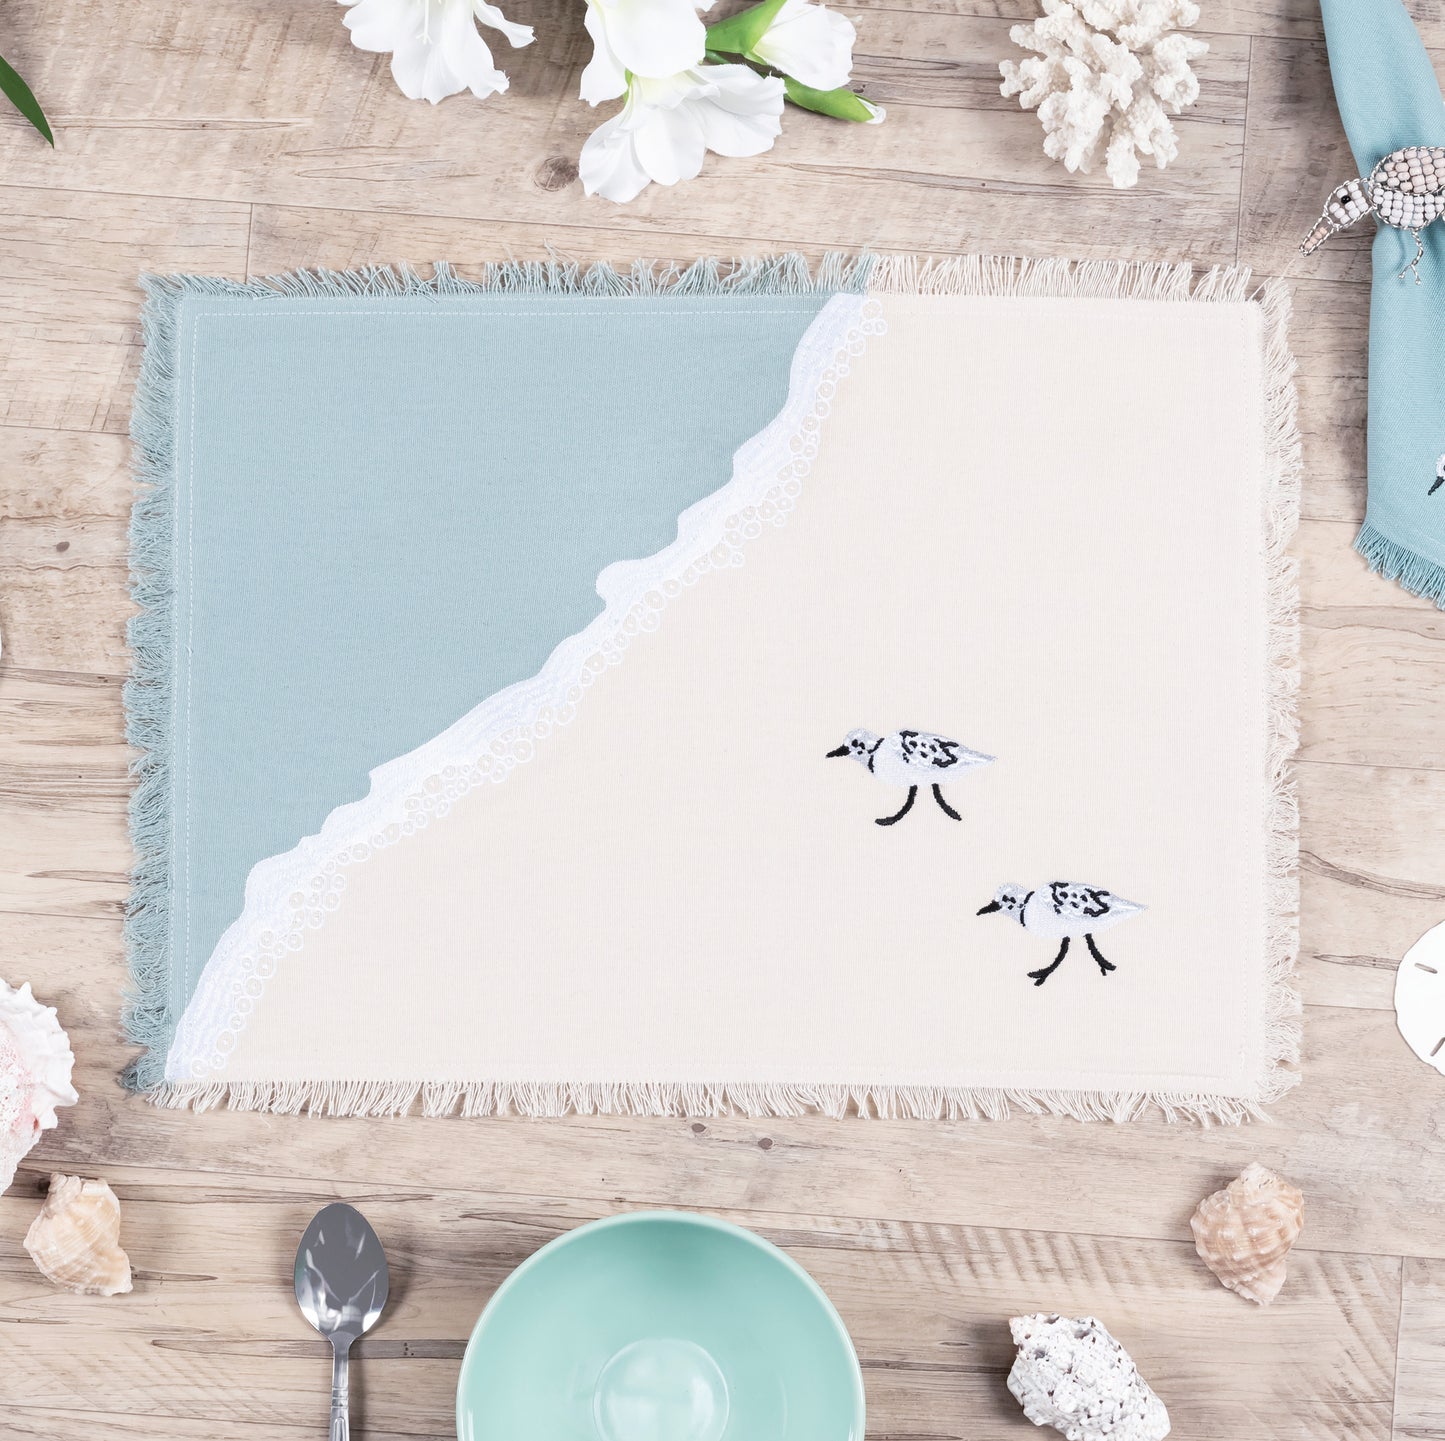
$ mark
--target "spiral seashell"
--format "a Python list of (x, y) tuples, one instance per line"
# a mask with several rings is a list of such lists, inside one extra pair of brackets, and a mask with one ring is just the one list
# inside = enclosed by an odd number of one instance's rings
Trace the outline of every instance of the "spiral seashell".
[(33, 1148), (43, 1131), (57, 1126), (56, 1107), (74, 1105), (79, 1098), (71, 1083), (74, 1060), (65, 1032), (59, 1025), (54, 1008), (43, 1006), (34, 998), (28, 982), (16, 990), (0, 980), (0, 1194), (10, 1187), (21, 1159)]
[(119, 1243), (120, 1203), (106, 1181), (54, 1174), (43, 1206), (28, 1230), (24, 1244), (41, 1273), (57, 1287), (80, 1294), (108, 1296), (132, 1291), (130, 1261)]
[(1302, 1230), (1303, 1199), (1300, 1191), (1258, 1163), (1251, 1163), (1232, 1183), (1202, 1200), (1190, 1221), (1198, 1254), (1223, 1285), (1261, 1306), (1272, 1303), (1285, 1281), (1287, 1255)]

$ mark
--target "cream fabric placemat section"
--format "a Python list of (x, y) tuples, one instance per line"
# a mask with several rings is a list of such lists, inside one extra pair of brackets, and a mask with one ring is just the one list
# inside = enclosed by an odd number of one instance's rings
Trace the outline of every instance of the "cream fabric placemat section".
[[(364, 1078), (377, 1080), (796, 1085), (1255, 1097), (1267, 1062), (1268, 595), (1262, 543), (1266, 448), (1265, 314), (1257, 304), (883, 294), (885, 324), (840, 387), (806, 491), (786, 525), (751, 542), (745, 566), (710, 576), (672, 601), (660, 626), (592, 687), (579, 716), (502, 785), (471, 792), (448, 817), (354, 872), (344, 906), (270, 982), (221, 1079), (237, 1082)], [(1120, 969), (1106, 979), (1081, 954), (1039, 989), (1024, 974), (1052, 958), (1053, 946), (978, 910), (1004, 881), (1034, 886), (1055, 878), (1093, 882), (1148, 905), (1106, 947)], [(854, 727), (937, 729), (1000, 759), (949, 788), (961, 825), (932, 811), (886, 831), (873, 824), (897, 799), (859, 768), (822, 759)]]

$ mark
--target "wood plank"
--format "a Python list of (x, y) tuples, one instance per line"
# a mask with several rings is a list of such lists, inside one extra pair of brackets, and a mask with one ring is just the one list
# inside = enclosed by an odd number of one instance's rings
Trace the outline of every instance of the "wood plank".
[(1387, 1011), (1311, 1008), (1306, 1029), (1303, 1083), (1273, 1108), (1271, 1126), (1201, 1130), (1150, 1119), (1127, 1126), (1083, 1125), (1051, 1117), (1016, 1117), (1005, 1125), (728, 1118), (700, 1120), (624, 1117), (571, 1118), (543, 1123), (501, 1118), (477, 1124), (291, 1117), (224, 1111), (201, 1115), (157, 1110), (119, 1090), (114, 1077), (128, 1051), (113, 1035), (116, 975), (94, 988), (70, 965), (41, 954), (32, 970), (38, 993), (58, 1007), (78, 1042), (81, 1101), (31, 1157), (35, 1166), (87, 1168), (98, 1164), (284, 1175), (356, 1190), (397, 1182), (465, 1192), (481, 1177), (505, 1177), (507, 1190), (536, 1195), (765, 1211), (845, 1211), (850, 1216), (1176, 1240), (1195, 1204), (1254, 1158), (1290, 1176), (1308, 1196), (1310, 1220), (1301, 1247), (1326, 1251), (1445, 1256), (1445, 1210), (1428, 1151), (1445, 1082), (1408, 1053)]
[(1247, 124), (1248, 156), (1244, 170), (1240, 236), (1240, 261), (1263, 268), (1277, 266), (1288, 256), (1288, 275), (1312, 280), (1344, 280), (1367, 283), (1370, 278), (1369, 246), (1372, 227), (1362, 226), (1334, 238), (1311, 257), (1300, 257), (1297, 248), (1319, 215), (1330, 190), (1357, 173), (1333, 97), (1324, 42), (1273, 39), (1255, 39), (1250, 69), (1250, 106)]
[(0, 471), (10, 482), (0, 492), (0, 546), (7, 544), (6, 524), (16, 520), (86, 520), (101, 516), (124, 518), (128, 514), (131, 488), (129, 441), (121, 434), (0, 426)]
[(1402, 1279), (1402, 1302), (1399, 1327), (1397, 1389), (1394, 1411), (1394, 1437), (1401, 1441), (1441, 1441), (1445, 1436), (1445, 1343), (1445, 1265), (1437, 1261), (1412, 1259), (1405, 1261)]
[(1372, 769), (1350, 766), (1305, 763), (1298, 768), (1302, 828), (1300, 989), (1314, 1004), (1371, 1007), (1392, 1011), (1395, 969), (1408, 947), (1443, 916), (1445, 889), (1440, 883), (1441, 811), (1445, 804), (1445, 775), (1435, 770)]
[[(1201, 1267), (1189, 1241), (1143, 1242), (795, 1214), (782, 1218), (743, 1209), (723, 1213), (780, 1244), (822, 1283), (850, 1326), (868, 1380), (872, 1435), (950, 1436), (953, 1419), (969, 1417), (968, 1434), (982, 1438), (1016, 1435), (1020, 1415), (1001, 1383), (1013, 1358), (1006, 1317), (1024, 1310), (1055, 1309), (1104, 1317), (1171, 1405), (1179, 1435), (1242, 1435), (1249, 1418), (1288, 1410), (1294, 1427), (1273, 1434), (1311, 1436), (1344, 1424), (1351, 1436), (1387, 1436), (1400, 1263), (1354, 1256), (1299, 1253), (1281, 1301), (1264, 1313), (1222, 1290)], [(174, 1177), (168, 1185), (118, 1183), (137, 1291), (110, 1304), (58, 1294), (19, 1267), (0, 1270), (0, 1287), (14, 1340), (0, 1384), (0, 1399), (92, 1411), (120, 1383), (144, 1410), (221, 1422), (238, 1396), (240, 1420), (271, 1425), (324, 1414), (325, 1351), (295, 1312), (289, 1284), (295, 1237), (313, 1209), (332, 1193), (245, 1179), (219, 1189), (205, 1177)], [(431, 1434), (445, 1427), (456, 1360), (480, 1306), (510, 1270), (546, 1240), (594, 1216), (626, 1209), (487, 1194), (440, 1195), (421, 1189), (377, 1188), (358, 1200), (395, 1255), (449, 1259), (408, 1268), (397, 1308), (357, 1352), (368, 1425), (405, 1434)], [(1250, 1364), (1223, 1369), (1199, 1345), (1200, 1335), (1221, 1326), (1234, 1331)], [(226, 1337), (209, 1331), (218, 1294), (228, 1296)], [(3, 1219), (30, 1207), (8, 1196), (0, 1205)]]
[(1300, 759), (1368, 766), (1440, 768), (1445, 760), (1437, 738), (1445, 733), (1445, 650), (1441, 649), (1442, 619), (1440, 612), (1365, 609), (1309, 614), (1302, 661), (1306, 681), (1300, 708)]
[(1302, 515), (1313, 519), (1347, 521), (1357, 527), (1365, 508), (1365, 431), (1367, 396), (1368, 287), (1361, 283), (1335, 283), (1299, 277), (1293, 261), (1275, 251), (1261, 257), (1290, 276), (1293, 305), (1289, 339), (1298, 364), (1296, 381), (1303, 457)]
[[(195, 1423), (188, 1418), (153, 1414), (119, 1414), (113, 1411), (65, 1410), (25, 1404), (6, 1406), (7, 1437), (17, 1441), (59, 1441), (81, 1435), (105, 1435), (109, 1441), (195, 1441)], [(239, 1441), (310, 1441), (317, 1433), (315, 1425), (255, 1425), (228, 1418), (225, 1434)], [(352, 1432), (358, 1441), (399, 1441), (399, 1433), (357, 1428)], [(455, 1431), (436, 1434), (435, 1441), (454, 1441)], [(407, 1441), (419, 1441), (414, 1435)]]
[[(210, 199), (390, 211), (545, 224), (555, 233), (575, 225), (717, 237), (719, 215), (732, 215), (728, 232), (773, 247), (798, 239), (856, 248), (1047, 249), (1055, 230), (1048, 217), (1066, 199), (1072, 247), (1088, 254), (1155, 254), (1163, 247), (1211, 261), (1234, 258), (1249, 42), (1219, 35), (1205, 64), (1214, 94), (1204, 110), (1179, 122), (1187, 162), (1120, 195), (1103, 175), (1071, 178), (1043, 154), (1037, 117), (1004, 105), (994, 82), (997, 59), (1011, 53), (1007, 19), (876, 10), (863, 17), (858, 72), (863, 87), (889, 108), (889, 123), (863, 131), (804, 114), (791, 115), (775, 152), (758, 160), (708, 164), (699, 180), (669, 190), (655, 186), (625, 211), (583, 196), (577, 184), (555, 188), (600, 117), (577, 99), (577, 79), (589, 49), (575, 4), (558, 0), (533, 7), (539, 43), (507, 57), (513, 89), (483, 105), (455, 99), (435, 108), (410, 102), (395, 89), (381, 59), (354, 51), (335, 11), (320, 6), (297, 11), (249, 0), (219, 10), (172, 0), (135, 0), (128, 25), (105, 47), (66, 44), (66, 22), (55, 24), (54, 52), (71, 58), (39, 73), (57, 129), (57, 154), (40, 154), (16, 126), (0, 127), (0, 154), (9, 183), (69, 190), (197, 195)], [(148, 76), (144, 104), (114, 76)], [(961, 73), (954, 56), (988, 57)]]
[[(7, 185), (0, 186), (0, 282), (7, 299), (0, 321), (0, 425), (56, 429), (125, 431), (129, 391), (138, 363), (140, 294), (136, 282), (141, 271), (243, 272), (249, 209), (246, 205), (157, 199), (124, 194), (101, 196)], [(12, 125), (0, 129), (0, 150), (25, 140)]]

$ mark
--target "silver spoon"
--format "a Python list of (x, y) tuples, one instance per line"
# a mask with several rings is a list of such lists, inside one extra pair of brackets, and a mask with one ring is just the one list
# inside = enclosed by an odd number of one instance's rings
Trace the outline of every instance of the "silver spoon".
[(312, 1326), (333, 1344), (333, 1369), (329, 1441), (349, 1441), (348, 1353), (353, 1342), (375, 1324), (387, 1300), (389, 1280), (385, 1255), (379, 1238), (360, 1212), (344, 1203), (334, 1203), (320, 1210), (306, 1228), (297, 1250), (294, 1272), (295, 1293), (299, 1307)]

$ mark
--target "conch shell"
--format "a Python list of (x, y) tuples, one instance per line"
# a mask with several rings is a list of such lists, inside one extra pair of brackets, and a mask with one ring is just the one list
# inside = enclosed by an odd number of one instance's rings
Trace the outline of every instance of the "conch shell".
[(132, 1291), (130, 1261), (119, 1244), (120, 1204), (107, 1182), (53, 1173), (44, 1205), (28, 1230), (24, 1244), (40, 1271), (55, 1285), (80, 1294), (108, 1296)]
[(1141, 1377), (1129, 1355), (1094, 1317), (1068, 1318), (1055, 1313), (1014, 1317), (1009, 1324), (1018, 1352), (1008, 1378), (1008, 1387), (1034, 1425), (1052, 1425), (1069, 1441), (1160, 1441), (1169, 1434), (1170, 1424), (1165, 1405)]
[(38, 1141), (41, 1132), (57, 1125), (56, 1107), (74, 1105), (79, 1098), (71, 1083), (74, 1060), (65, 1032), (59, 1025), (54, 1008), (38, 1004), (28, 982), (16, 990), (0, 980), (0, 1194), (12, 1184), (19, 1163)]
[(1233, 1182), (1202, 1200), (1191, 1219), (1197, 1252), (1206, 1265), (1225, 1286), (1259, 1305), (1268, 1305), (1277, 1297), (1286, 1277), (1287, 1254), (1303, 1229), (1303, 1199), (1300, 1191), (1258, 1163), (1251, 1163)]

